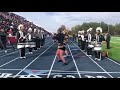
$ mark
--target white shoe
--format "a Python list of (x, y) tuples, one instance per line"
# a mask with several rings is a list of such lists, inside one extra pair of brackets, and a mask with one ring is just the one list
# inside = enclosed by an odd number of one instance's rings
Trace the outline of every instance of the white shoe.
[(20, 57), (20, 59), (23, 59), (23, 57)]
[(23, 59), (27, 58), (25, 57), (24, 55)]
[(7, 50), (5, 50), (5, 53), (7, 53)]
[(98, 61), (101, 61), (101, 59), (98, 59)]
[(31, 54), (31, 52), (28, 53)]
[(33, 54), (33, 52), (30, 53)]
[(90, 55), (85, 55), (88, 56)]
[(97, 58), (94, 59), (97, 60)]
[(92, 57), (92, 55), (89, 55), (89, 57)]

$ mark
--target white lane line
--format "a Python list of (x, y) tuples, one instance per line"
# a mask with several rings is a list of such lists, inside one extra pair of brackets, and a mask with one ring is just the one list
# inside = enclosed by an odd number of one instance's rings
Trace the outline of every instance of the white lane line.
[(55, 63), (56, 57), (57, 57), (56, 54), (52, 64), (48, 74), (47, 78), (49, 78), (52, 70)]
[(58, 74), (56, 75), (62, 74), (60, 75), (65, 74), (67, 75), (72, 74), (77, 74), (78, 75), (77, 71), (76, 73), (51, 73), (51, 75)]
[(7, 55), (0, 56), (0, 58), (7, 56), (11, 54), (13, 54), (19, 51), (14, 51), (14, 52), (6, 54)]
[(81, 76), (78, 68), (74, 58), (70, 49), (69, 45), (67, 44), (68, 47), (71, 55), (76, 68), (79, 78), (81, 78)]
[[(17, 58), (13, 59), (8, 62), (4, 63), (5, 64), (0, 65), (0, 67), (2, 67), (18, 59), (20, 58), (18, 56)], [(44, 46), (48, 44), (49, 43), (51, 42), (49, 42), (44, 45)], [(28, 53), (25, 53), (26, 56), (29, 52), (26, 52)]]
[[(0, 67), (2, 67), (18, 59), (20, 58), (18, 57), (14, 59), (13, 59), (8, 62), (7, 62), (4, 64), (0, 65)], [(29, 52), (25, 54), (26, 56)]]
[(110, 76), (112, 78), (114, 77), (111, 75), (101, 66), (90, 57), (86, 55), (86, 53), (82, 51), (81, 50), (78, 46), (71, 41), (75, 46), (79, 48), (81, 52), (82, 52), (92, 61), (105, 72), (106, 72), (106, 74)]
[(23, 70), (21, 69), (0, 69), (1, 70), (9, 70), (7, 71), (16, 70)]
[(49, 47), (42, 53), (31, 62), (19, 72), (12, 78), (14, 78), (20, 74), (22, 72), (34, 62), (42, 55), (49, 49), (53, 46), (53, 44)]
[[(0, 51), (0, 53), (3, 52), (5, 52), (5, 50), (1, 50), (3, 51)], [(13, 50), (11, 49), (5, 49), (8, 51), (9, 50)]]
[(107, 59), (120, 66), (120, 64), (115, 61), (111, 59), (106, 57)]

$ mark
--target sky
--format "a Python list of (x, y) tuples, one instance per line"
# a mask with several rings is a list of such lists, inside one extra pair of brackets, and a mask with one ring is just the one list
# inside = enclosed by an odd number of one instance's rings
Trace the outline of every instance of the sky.
[(97, 22), (99, 23), (103, 21), (104, 22), (108, 24), (113, 24), (113, 25), (117, 23), (120, 23), (120, 12), (12, 12), (14, 13), (21, 16), (25, 18), (29, 21), (32, 22), (37, 25), (44, 28), (45, 29), (50, 32), (56, 32), (58, 28), (62, 25), (64, 25), (68, 28), (71, 29), (71, 27), (74, 27), (76, 25), (80, 25), (84, 22)]

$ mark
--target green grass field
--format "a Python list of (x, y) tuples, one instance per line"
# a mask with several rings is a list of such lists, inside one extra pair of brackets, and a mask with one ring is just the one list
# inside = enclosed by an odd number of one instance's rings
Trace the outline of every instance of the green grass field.
[(113, 37), (111, 38), (110, 47), (112, 48), (108, 49), (108, 50), (104, 48), (106, 48), (106, 44), (103, 44), (103, 50), (106, 50), (108, 51), (108, 56), (113, 59), (119, 62), (120, 62), (120, 37)]

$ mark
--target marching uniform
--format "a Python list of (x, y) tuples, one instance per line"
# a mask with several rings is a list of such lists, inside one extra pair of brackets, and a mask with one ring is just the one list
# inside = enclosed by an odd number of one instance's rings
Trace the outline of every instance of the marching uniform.
[(33, 33), (32, 28), (29, 28), (28, 31), (27, 43), (26, 48), (29, 48), (29, 54), (33, 54), (32, 49), (33, 48), (36, 46), (34, 41), (33, 40)]
[(20, 24), (18, 27), (19, 30), (16, 35), (17, 39), (17, 48), (20, 49), (20, 58), (25, 58), (25, 51), (26, 37), (26, 33), (23, 31), (21, 31), (21, 27), (25, 27), (24, 26)]
[(86, 43), (85, 38), (84, 31), (82, 31), (81, 40), (81, 50), (85, 50), (85, 41)]
[(105, 40), (103, 35), (101, 34), (100, 33), (102, 33), (102, 28), (98, 27), (96, 30), (96, 32), (100, 32), (98, 33), (100, 34), (96, 34), (95, 37), (95, 48), (94, 46), (95, 59), (96, 61), (96, 59), (101, 60), (101, 52), (102, 48), (101, 45), (102, 41), (104, 41)]
[(44, 32), (41, 32), (41, 47), (43, 47), (45, 41), (45, 37)]
[(88, 32), (87, 45), (87, 55), (92, 56), (92, 50), (94, 46), (92, 44), (92, 36), (90, 32), (91, 32), (92, 28), (90, 28), (86, 31)]
[(82, 40), (81, 35), (81, 31), (78, 31), (78, 46), (81, 47), (81, 42)]
[(33, 40), (35, 43), (34, 51), (37, 51), (37, 33), (38, 35), (37, 29), (34, 29), (33, 38)]

